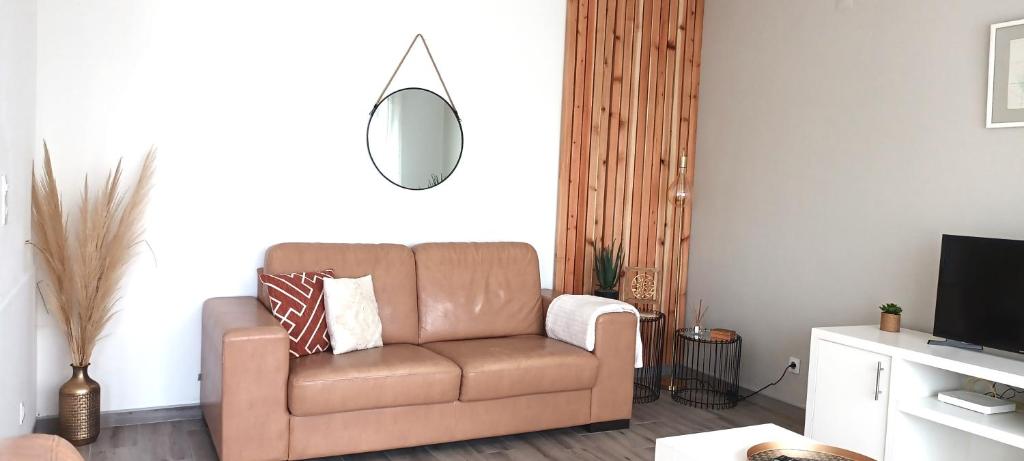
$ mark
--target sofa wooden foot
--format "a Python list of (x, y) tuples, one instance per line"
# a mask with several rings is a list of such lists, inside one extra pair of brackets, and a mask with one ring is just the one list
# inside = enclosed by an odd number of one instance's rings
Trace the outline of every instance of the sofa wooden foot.
[(617, 420), (601, 422), (591, 423), (585, 426), (588, 432), (594, 433), (595, 432), (600, 432), (624, 429), (628, 429), (630, 426), (630, 419), (623, 419), (621, 420)]

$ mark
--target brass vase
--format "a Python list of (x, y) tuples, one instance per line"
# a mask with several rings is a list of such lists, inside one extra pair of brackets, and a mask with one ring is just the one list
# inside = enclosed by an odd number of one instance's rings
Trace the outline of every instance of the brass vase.
[(59, 412), (58, 421), (59, 435), (76, 446), (87, 445), (97, 440), (100, 428), (100, 385), (89, 377), (88, 364), (82, 367), (72, 365), (72, 377), (60, 387), (59, 396)]

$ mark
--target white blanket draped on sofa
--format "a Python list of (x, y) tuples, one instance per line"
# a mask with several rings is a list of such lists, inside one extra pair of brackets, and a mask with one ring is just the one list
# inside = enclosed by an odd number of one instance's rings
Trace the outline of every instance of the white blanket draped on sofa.
[(553, 300), (549, 306), (546, 317), (545, 326), (548, 337), (572, 344), (590, 351), (595, 349), (596, 323), (599, 316), (606, 313), (625, 312), (630, 312), (637, 316), (638, 321), (637, 326), (635, 356), (635, 368), (643, 368), (642, 344), (639, 331), (639, 313), (635, 307), (627, 303), (621, 301), (586, 295), (560, 295)]

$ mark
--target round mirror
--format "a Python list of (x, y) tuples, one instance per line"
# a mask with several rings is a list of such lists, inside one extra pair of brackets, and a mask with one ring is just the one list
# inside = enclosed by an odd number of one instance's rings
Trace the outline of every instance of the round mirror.
[(404, 188), (418, 190), (431, 188), (443, 182), (452, 174), (460, 160), (463, 147), (463, 140), (461, 123), (451, 105), (436, 93), (420, 88), (404, 88), (390, 94), (376, 106), (370, 116), (367, 133), (367, 144), (371, 159), (378, 171), (390, 182)]

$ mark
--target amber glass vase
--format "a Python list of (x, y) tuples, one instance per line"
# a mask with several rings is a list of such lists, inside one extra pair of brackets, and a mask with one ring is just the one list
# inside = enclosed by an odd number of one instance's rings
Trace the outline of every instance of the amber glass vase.
[(72, 377), (61, 386), (59, 393), (59, 435), (76, 446), (86, 445), (95, 441), (99, 435), (100, 425), (99, 417), (100, 409), (100, 385), (89, 377), (87, 365), (80, 367), (72, 365)]

